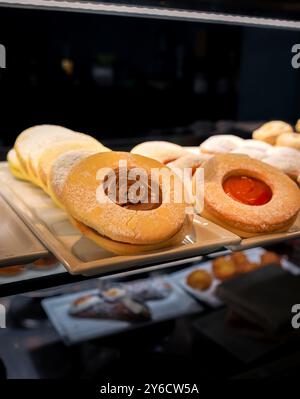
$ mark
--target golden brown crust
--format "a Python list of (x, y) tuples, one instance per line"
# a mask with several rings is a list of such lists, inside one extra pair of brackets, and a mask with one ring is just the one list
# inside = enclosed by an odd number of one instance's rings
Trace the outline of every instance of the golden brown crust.
[(132, 147), (131, 153), (140, 155), (154, 159), (164, 164), (169, 163), (185, 155), (187, 155), (190, 153), (185, 149), (177, 144), (165, 141), (150, 141), (144, 142), (139, 144), (133, 148)]
[[(225, 154), (216, 156), (204, 164), (205, 181), (204, 204), (204, 209), (201, 215), (221, 225), (234, 232), (238, 232), (241, 237), (247, 237), (262, 234), (286, 231), (295, 220), (300, 209), (300, 192), (296, 184), (292, 181), (284, 174), (273, 167), (262, 162), (244, 156), (233, 154)], [(233, 199), (224, 192), (223, 187), (223, 180), (232, 175), (242, 175), (258, 179), (266, 183), (271, 189), (273, 194), (271, 200), (266, 204), (259, 206), (252, 206), (241, 203)]]
[(277, 138), (282, 134), (288, 132), (292, 132), (293, 130), (292, 126), (282, 121), (271, 121), (264, 124), (259, 128), (254, 131), (252, 136), (253, 138), (254, 139), (263, 141), (272, 145), (275, 145)]
[(171, 248), (177, 246), (181, 244), (185, 237), (185, 236), (189, 234), (192, 227), (192, 220), (191, 216), (187, 216), (183, 225), (181, 229), (172, 237), (167, 240), (161, 242), (156, 244), (143, 245), (139, 245), (115, 241), (101, 235), (96, 231), (92, 229), (84, 224), (76, 220), (69, 215), (69, 217), (73, 225), (81, 231), (85, 236), (93, 241), (98, 245), (110, 252), (120, 255), (132, 255), (145, 254), (153, 252), (167, 248)]
[(300, 134), (298, 133), (294, 133), (290, 132), (292, 133), (286, 133), (282, 134), (277, 138), (276, 142), (276, 146), (282, 146), (294, 148), (298, 150), (300, 150)]
[(187, 276), (186, 283), (191, 287), (198, 290), (204, 291), (210, 288), (210, 287), (212, 283), (212, 277), (210, 273), (205, 270), (199, 269), (193, 271)]
[[(119, 165), (119, 161), (127, 161), (128, 169), (135, 167), (143, 168), (147, 171), (149, 176), (151, 168), (168, 168), (155, 160), (138, 155), (127, 153), (115, 152), (96, 154), (85, 159), (75, 166), (70, 173), (64, 186), (62, 197), (62, 201), (68, 213), (74, 218), (89, 227), (95, 230), (101, 235), (116, 241), (141, 245), (156, 244), (169, 239), (175, 235), (182, 227), (185, 219), (185, 203), (175, 203), (174, 198), (174, 193), (175, 187), (173, 183), (177, 178), (171, 179), (170, 202), (166, 203), (163, 202), (160, 206), (154, 209), (145, 211), (127, 209), (118, 205), (106, 196), (106, 202), (102, 203), (97, 200), (96, 193), (100, 191), (99, 188), (102, 184), (102, 180), (97, 180), (97, 172), (103, 168), (110, 168), (117, 171)], [(162, 185), (160, 190), (164, 191), (165, 187)]]

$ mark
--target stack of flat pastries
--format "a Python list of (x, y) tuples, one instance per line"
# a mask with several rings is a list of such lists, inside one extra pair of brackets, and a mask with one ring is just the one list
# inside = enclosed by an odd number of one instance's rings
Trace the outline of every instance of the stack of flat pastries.
[(91, 136), (73, 131), (64, 127), (53, 125), (39, 125), (24, 130), (17, 138), (14, 145), (14, 148), (10, 150), (7, 156), (8, 164), (11, 171), (14, 176), (20, 179), (29, 181), (40, 187), (53, 198), (53, 199), (59, 206), (63, 207), (56, 195), (57, 188), (51, 186), (52, 167), (56, 164), (56, 161), (63, 158), (72, 151), (79, 151), (80, 154), (88, 154), (98, 152), (104, 152), (111, 151)]
[[(174, 195), (179, 179), (174, 175), (169, 188), (170, 202), (162, 202), (161, 197), (167, 189), (160, 180), (158, 189), (159, 197), (157, 203), (127, 202), (119, 202), (120, 182), (118, 169), (121, 161), (127, 161), (128, 172), (139, 167), (145, 170), (150, 179), (152, 167), (161, 170), (169, 168), (159, 161), (136, 154), (121, 152), (113, 152), (91, 136), (73, 131), (60, 126), (46, 125), (40, 125), (28, 129), (22, 132), (17, 138), (13, 149), (9, 151), (7, 158), (11, 173), (19, 179), (30, 181), (45, 191), (57, 205), (66, 211), (71, 222), (86, 236), (105, 249), (118, 254), (142, 254), (168, 247), (172, 247), (181, 243), (191, 227), (191, 216), (186, 215), (185, 209), (186, 205), (184, 201), (178, 202)], [(115, 183), (118, 196), (112, 200), (107, 193), (105, 187), (107, 175), (99, 175), (98, 171), (112, 170), (116, 172), (117, 179)], [(132, 182), (127, 174), (128, 191)]]

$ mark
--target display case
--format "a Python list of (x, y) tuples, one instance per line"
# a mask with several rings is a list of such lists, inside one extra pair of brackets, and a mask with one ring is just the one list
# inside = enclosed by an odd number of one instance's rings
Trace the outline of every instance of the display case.
[[(37, 324), (36, 336), (40, 337), (41, 347), (57, 340), (57, 335), (31, 316), (32, 304), (37, 304), (39, 317), (47, 315), (67, 346), (118, 334), (134, 334), (135, 328), (109, 321), (101, 325), (102, 336), (94, 319), (80, 329), (76, 320), (62, 310), (71, 300), (77, 313), (76, 302), (85, 293), (96, 301), (96, 291), (118, 293), (142, 291), (145, 283), (152, 295), (156, 284), (160, 287), (159, 294), (168, 299), (163, 310), (156, 304), (145, 302), (141, 327), (148, 335), (156, 325), (169, 326), (171, 322), (189, 314), (188, 324), (210, 337), (217, 315), (224, 321), (224, 303), (241, 311), (237, 300), (228, 297), (228, 292), (239, 292), (233, 282), (244, 278), (258, 285), (287, 278), (286, 291), (290, 284), (289, 277), (300, 275), (299, 262), (300, 222), (299, 211), (300, 160), (299, 127), (300, 7), (296, 1), (243, 2), (229, 1), (114, 1), (0, 0), (0, 143), (1, 147), (0, 182), (0, 213), (6, 218), (1, 230), (0, 257), (0, 296), (10, 305), (12, 328), (20, 322), (25, 329), (33, 318)], [(168, 141), (180, 146), (183, 156), (204, 157), (207, 164), (215, 156), (231, 152), (238, 157), (239, 178), (250, 172), (251, 184), (264, 184), (264, 177), (272, 191), (270, 199), (256, 205), (268, 206), (264, 212), (244, 214), (256, 227), (255, 233), (245, 235), (238, 221), (233, 229), (228, 221), (214, 217), (207, 211), (194, 213), (191, 229), (178, 244), (169, 247), (157, 246), (152, 251), (134, 253), (126, 241), (126, 252), (113, 253), (111, 243), (95, 244), (92, 233), (78, 227), (66, 204), (61, 210), (51, 199), (48, 175), (44, 187), (35, 171), (35, 158), (39, 168), (46, 153), (38, 150), (46, 144), (38, 135), (28, 151), (28, 164), (15, 141), (26, 128), (41, 125), (61, 126), (90, 136), (115, 153), (127, 153), (142, 142), (157, 141), (157, 150)], [(246, 143), (265, 143), (245, 152), (237, 145), (226, 150), (228, 137)], [(239, 360), (246, 364), (269, 352), (256, 346), (252, 356), (244, 349)], [(205, 270), (199, 288), (192, 281), (192, 273)], [(203, 146), (212, 137), (226, 137), (212, 148)], [(276, 154), (279, 147), (288, 147), (295, 155)], [(17, 334), (5, 331), (3, 337), (12, 344)], [(21, 337), (25, 352), (30, 334), (27, 330)], [(222, 178), (221, 186), (237, 167), (235, 163)], [(10, 155), (13, 148), (21, 165), (19, 170)], [(223, 277), (235, 264), (234, 279)], [(276, 141), (281, 133), (291, 135), (281, 144)], [(243, 315), (255, 312), (247, 302)], [(223, 195), (210, 201), (227, 204)], [(103, 234), (100, 239), (123, 242)], [(21, 180), (13, 176), (15, 170), (22, 171)], [(168, 159), (167, 164), (177, 161), (172, 152)], [(273, 269), (278, 262), (282, 266), (279, 273)], [(80, 149), (75, 142), (67, 151)], [(260, 137), (253, 135), (260, 127), (263, 131)], [(207, 321), (196, 321), (201, 312)], [(237, 355), (239, 339), (231, 354)], [(202, 169), (205, 161), (200, 162), (194, 169)], [(273, 333), (282, 322), (278, 317)], [(173, 291), (168, 295), (164, 292), (170, 285)], [(14, 259), (12, 255), (14, 245), (18, 253)], [(242, 263), (238, 263), (237, 256), (244, 256)], [(48, 149), (58, 143), (49, 141)], [(236, 214), (243, 213), (243, 208), (237, 208)], [(204, 177), (204, 190), (209, 186)], [(62, 370), (63, 377), (71, 370)], [(152, 320), (145, 316), (150, 311)], [(7, 262), (8, 247), (11, 256)], [(155, 222), (156, 230), (162, 226)], [(272, 123), (264, 129), (265, 122)]]

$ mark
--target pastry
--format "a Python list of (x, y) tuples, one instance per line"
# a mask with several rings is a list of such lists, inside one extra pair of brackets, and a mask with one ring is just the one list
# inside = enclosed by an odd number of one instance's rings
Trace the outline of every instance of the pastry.
[(73, 139), (75, 140), (62, 141), (55, 143), (44, 150), (40, 155), (37, 167), (37, 175), (43, 187), (47, 190), (47, 182), (49, 173), (51, 169), (53, 163), (60, 155), (73, 150), (84, 150), (88, 151), (101, 152), (110, 151), (110, 150), (94, 139), (88, 140), (83, 140), (79, 139)]
[[(186, 204), (176, 199), (175, 187), (183, 186), (181, 182), (174, 173), (170, 181), (170, 186), (164, 185), (161, 178), (157, 184), (150, 178), (153, 168), (169, 174), (171, 170), (155, 160), (134, 154), (119, 152), (109, 152), (92, 155), (80, 161), (70, 172), (64, 185), (62, 196), (62, 201), (73, 223), (87, 236), (103, 247), (115, 253), (142, 253), (147, 252), (181, 243), (187, 233), (187, 229), (190, 225), (190, 218), (185, 212)], [(148, 189), (142, 185), (139, 192), (145, 194), (144, 198), (133, 201), (130, 198), (130, 194), (132, 182), (129, 177), (129, 173), (137, 169), (145, 172), (147, 181), (142, 183), (148, 185)], [(120, 162), (126, 165), (126, 169), (119, 168)], [(115, 192), (115, 198), (110, 198), (110, 192)], [(166, 194), (170, 194), (167, 201), (163, 201)], [(124, 183), (128, 190), (124, 193)], [(125, 198), (121, 198), (122, 190)]]
[(131, 153), (145, 156), (156, 160), (164, 164), (167, 164), (185, 155), (190, 154), (187, 150), (180, 146), (176, 144), (170, 142), (162, 141), (149, 141), (136, 145), (131, 151)]
[(26, 269), (22, 266), (21, 266), (15, 265), (17, 266), (12, 266), (1, 268), (0, 269), (0, 276), (5, 276), (7, 277), (14, 276), (23, 272)]
[(202, 291), (209, 289), (212, 283), (212, 277), (210, 273), (205, 270), (201, 269), (197, 269), (197, 270), (192, 271), (187, 277), (186, 281), (187, 285), (194, 289), (196, 289)]
[(238, 154), (219, 154), (204, 164), (205, 185), (204, 196), (204, 208), (200, 215), (224, 227), (242, 237), (248, 237), (263, 234), (287, 231), (294, 222), (300, 209), (300, 191), (296, 184), (284, 174), (277, 169), (263, 162)]
[(300, 119), (298, 119), (296, 123), (295, 128), (296, 132), (300, 133)]
[(266, 153), (253, 148), (241, 147), (238, 148), (230, 152), (233, 154), (238, 154), (247, 156), (254, 159), (260, 160), (264, 158)]
[(252, 158), (260, 160), (264, 158), (266, 155), (268, 150), (274, 147), (271, 146), (271, 145), (265, 142), (257, 140), (249, 139), (251, 140), (244, 140), (242, 144), (237, 148), (230, 152), (240, 154), (247, 155)]
[(210, 137), (206, 140), (200, 145), (200, 151), (203, 153), (208, 154), (212, 154), (227, 153), (234, 150), (239, 147), (243, 143), (243, 139), (237, 136), (231, 135), (216, 135)]
[(299, 133), (295, 133), (289, 132), (291, 133), (286, 133), (282, 134), (277, 138), (276, 142), (276, 146), (282, 146), (294, 148), (298, 150), (300, 150), (300, 135)]
[(8, 152), (7, 156), (7, 160), (9, 168), (12, 174), (17, 178), (23, 180), (28, 180), (28, 177), (22, 168), (22, 166), (18, 158), (14, 149), (12, 149)]
[(63, 188), (67, 177), (73, 167), (83, 159), (96, 153), (95, 151), (79, 150), (75, 150), (73, 151), (69, 151), (59, 156), (53, 163), (48, 174), (47, 185), (47, 189), (49, 194), (53, 200), (59, 207), (63, 208), (62, 197)]
[(275, 145), (276, 143), (277, 138), (282, 134), (288, 132), (293, 132), (293, 130), (292, 126), (285, 122), (281, 121), (271, 121), (264, 124), (259, 128), (254, 131), (252, 135), (253, 139), (263, 141), (272, 145)]
[(16, 153), (24, 171), (26, 172), (32, 182), (43, 188), (43, 185), (38, 174), (39, 163), (44, 151), (60, 142), (73, 141), (80, 142), (82, 143), (87, 142), (96, 145), (100, 143), (97, 140), (90, 136), (82, 133), (75, 132), (69, 129), (60, 126), (50, 125), (38, 125), (25, 130), (17, 138), (14, 146)]
[(290, 158), (298, 158), (300, 155), (300, 151), (296, 149), (291, 147), (279, 146), (271, 146), (271, 148), (267, 151), (266, 156), (278, 156)]
[(267, 251), (262, 254), (261, 255), (260, 264), (261, 266), (265, 266), (270, 264), (274, 264), (278, 266), (282, 266), (281, 261), (281, 257), (275, 253)]
[(187, 168), (191, 169), (192, 175), (193, 175), (196, 169), (200, 167), (208, 160), (213, 156), (209, 154), (202, 154), (198, 153), (197, 155), (195, 154), (191, 154), (185, 155), (181, 157), (174, 161), (167, 164), (168, 167), (175, 171), (177, 169), (183, 170)]
[(237, 269), (235, 264), (232, 260), (225, 257), (218, 257), (212, 261), (212, 267), (213, 273), (215, 277), (216, 278), (222, 281), (225, 281), (230, 279), (236, 276), (237, 274)]
[[(271, 155), (264, 158), (263, 157), (263, 162), (264, 162), (277, 168), (289, 176), (292, 180), (297, 180), (298, 176), (300, 173), (300, 151), (298, 157), (283, 155)], [(277, 147), (280, 148), (282, 147)]]
[(129, 297), (125, 297), (111, 301), (106, 300), (98, 295), (87, 294), (77, 299), (70, 305), (69, 314), (74, 317), (103, 319), (120, 320), (134, 322), (151, 320), (151, 312), (147, 304), (133, 299)]

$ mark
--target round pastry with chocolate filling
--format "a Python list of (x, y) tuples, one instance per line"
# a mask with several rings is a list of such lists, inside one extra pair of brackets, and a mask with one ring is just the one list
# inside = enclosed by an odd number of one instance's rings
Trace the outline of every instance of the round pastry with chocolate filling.
[(300, 209), (300, 192), (296, 184), (283, 173), (271, 166), (260, 161), (252, 159), (246, 156), (234, 154), (224, 154), (216, 156), (204, 164), (205, 183), (204, 187), (204, 208), (200, 215), (232, 231), (241, 237), (249, 237), (261, 234), (280, 232), (288, 230), (295, 220)]
[[(182, 185), (180, 179), (168, 168), (159, 162), (139, 155), (121, 152), (111, 152), (109, 153), (99, 153), (84, 159), (71, 170), (64, 185), (62, 197), (65, 208), (74, 224), (87, 236), (103, 247), (114, 253), (123, 254), (132, 254), (143, 253), (171, 246), (180, 244), (186, 235), (191, 224), (190, 216), (185, 213), (186, 204), (176, 196), (176, 189)], [(165, 175), (170, 177), (166, 185)], [(153, 175), (160, 176), (154, 179)]]

